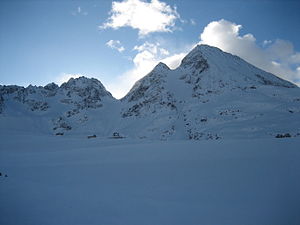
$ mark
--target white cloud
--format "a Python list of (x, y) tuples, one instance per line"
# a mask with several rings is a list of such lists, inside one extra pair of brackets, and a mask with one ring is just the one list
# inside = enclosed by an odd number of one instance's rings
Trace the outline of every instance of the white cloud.
[(118, 40), (109, 40), (106, 44), (107, 46), (113, 49), (115, 49), (120, 52), (123, 52), (125, 49), (122, 45), (120, 41)]
[(149, 3), (145, 1), (141, 0), (125, 0), (121, 2), (112, 1), (112, 8), (110, 12), (110, 16), (107, 20), (100, 28), (104, 29), (109, 28), (118, 29), (122, 27), (130, 27), (134, 29), (138, 29), (140, 36), (144, 36), (150, 33), (157, 32), (171, 32), (175, 27), (175, 21), (180, 17), (175, 8), (173, 8), (165, 3), (158, 0), (152, 0)]
[(200, 43), (206, 44), (217, 47), (225, 51), (239, 56), (254, 65), (260, 68), (292, 82), (300, 84), (299, 79), (300, 75), (297, 69), (293, 69), (300, 63), (300, 53), (295, 51), (292, 43), (284, 40), (276, 40), (275, 42), (265, 41), (264, 44), (268, 46), (264, 48), (259, 46), (253, 34), (240, 35), (241, 26), (229, 21), (223, 19), (218, 21), (213, 21), (206, 26), (200, 36)]
[(174, 54), (161, 60), (164, 63), (171, 69), (175, 69), (180, 65), (181, 61), (184, 57), (185, 55), (186, 57), (187, 52), (183, 52), (183, 53)]
[(263, 42), (263, 46), (265, 46), (271, 44), (273, 42), (270, 40), (264, 40)]
[(85, 75), (79, 74), (63, 73), (61, 74), (56, 78), (55, 83), (58, 83), (56, 84), (60, 85), (65, 82), (66, 82), (71, 78), (78, 78), (82, 76), (86, 76)]

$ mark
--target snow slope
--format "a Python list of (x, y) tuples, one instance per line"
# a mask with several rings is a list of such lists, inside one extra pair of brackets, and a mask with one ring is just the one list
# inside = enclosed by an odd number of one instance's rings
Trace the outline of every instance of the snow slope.
[(14, 133), (17, 131), (24, 133), (34, 133), (55, 134), (70, 133), (74, 134), (79, 133), (86, 135), (96, 133), (103, 135), (110, 129), (112, 117), (116, 117), (115, 113), (119, 109), (118, 102), (105, 88), (99, 80), (82, 77), (75, 79), (71, 78), (68, 82), (64, 83), (60, 87), (53, 83), (47, 85), (43, 87), (30, 86), (26, 88), (15, 86), (4, 86), (0, 87), (0, 94), (3, 100), (1, 105), (2, 111), (0, 118), (1, 127), (0, 132), (5, 133)]
[(116, 132), (128, 138), (157, 140), (202, 139), (258, 138), (282, 136), (300, 137), (300, 89), (293, 84), (255, 67), (238, 57), (224, 52), (217, 48), (205, 45), (198, 45), (183, 59), (181, 64), (176, 70), (171, 70), (165, 64), (160, 63), (147, 75), (136, 83), (128, 94), (122, 100), (116, 100), (112, 96), (98, 80), (83, 77), (70, 80), (59, 87), (53, 83), (43, 87), (36, 87), (30, 86), (26, 88), (15, 86), (0, 86), (0, 133), (30, 132), (35, 133), (91, 136), (95, 134), (98, 137), (110, 137)]
[(207, 224), (238, 225), (300, 225), (300, 179), (300, 163), (299, 138), (280, 139), (225, 140), (196, 142), (192, 141), (143, 142), (126, 139), (113, 140), (109, 139), (87, 139), (83, 137), (57, 137), (46, 135), (16, 135), (12, 139), (8, 134), (0, 141), (0, 188), (0, 224), (7, 225), (97, 225), (101, 224), (110, 225), (128, 224), (133, 225), (163, 225), (168, 224), (177, 225), (203, 225)]
[(263, 71), (249, 64), (240, 58), (224, 52), (219, 49), (205, 45), (199, 45), (192, 50), (182, 61), (181, 65), (176, 70), (171, 70), (161, 62), (146, 76), (136, 83), (130, 92), (122, 99), (123, 107), (122, 115), (132, 127), (136, 126), (134, 121), (144, 125), (138, 128), (136, 134), (163, 139), (196, 139), (243, 138), (274, 136), (279, 133), (289, 133), (293, 136), (299, 136), (300, 118), (300, 88), (271, 74)]

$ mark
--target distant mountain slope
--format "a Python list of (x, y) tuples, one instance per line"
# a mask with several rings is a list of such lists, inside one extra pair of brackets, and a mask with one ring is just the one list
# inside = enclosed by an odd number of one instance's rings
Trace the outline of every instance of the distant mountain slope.
[(105, 88), (99, 80), (95, 79), (90, 79), (83, 77), (75, 79), (71, 78), (69, 81), (59, 86), (53, 83), (47, 85), (43, 87), (30, 86), (26, 88), (17, 86), (1, 86), (0, 89), (2, 118), (1, 123), (2, 127), (6, 127), (6, 130), (12, 130), (16, 129), (25, 132), (29, 131), (61, 134), (67, 131), (89, 133), (97, 130), (98, 132), (104, 130), (104, 125), (97, 116), (105, 118), (109, 113), (111, 107), (114, 108), (117, 102)]
[(160, 63), (147, 75), (136, 83), (127, 95), (122, 100), (116, 100), (112, 96), (98, 80), (83, 77), (70, 80), (59, 87), (53, 83), (42, 87), (36, 87), (30, 86), (26, 88), (15, 86), (0, 86), (0, 114), (1, 132), (16, 130), (44, 132), (51, 134), (94, 134), (104, 137), (110, 136), (115, 132), (127, 137), (158, 139), (206, 139), (263, 137), (268, 136), (300, 136), (300, 90), (297, 86), (274, 75), (257, 68), (238, 57), (224, 52), (217, 48), (205, 45), (198, 45), (183, 59), (180, 66), (174, 70), (169, 69), (165, 64)]

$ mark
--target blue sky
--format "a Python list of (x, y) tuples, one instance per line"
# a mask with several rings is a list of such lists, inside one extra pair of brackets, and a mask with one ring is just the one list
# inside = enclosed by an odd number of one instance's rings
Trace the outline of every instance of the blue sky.
[(175, 68), (183, 57), (195, 44), (202, 43), (209, 44), (220, 48), (225, 51), (238, 55), (259, 67), (300, 85), (300, 44), (299, 40), (300, 32), (300, 1), (278, 0), (177, 0), (173, 1), (147, 0), (103, 1), (86, 0), (82, 1), (66, 0), (0, 0), (0, 84), (35, 85), (45, 85), (50, 82), (62, 83), (72, 76), (76, 77), (81, 75), (98, 78), (114, 96), (121, 97), (128, 91), (134, 82), (144, 76), (156, 64), (160, 61), (167, 63), (171, 68)]

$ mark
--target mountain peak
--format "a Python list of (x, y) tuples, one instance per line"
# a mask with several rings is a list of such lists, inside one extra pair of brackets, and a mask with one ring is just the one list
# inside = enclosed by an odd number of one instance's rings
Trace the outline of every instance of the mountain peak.
[(188, 69), (194, 69), (200, 72), (200, 73), (207, 69), (208, 69), (209, 66), (206, 59), (203, 55), (204, 50), (209, 46), (203, 45), (197, 45), (195, 48), (182, 59), (180, 67), (184, 69), (190, 68)]
[(154, 67), (153, 71), (159, 71), (170, 70), (170, 69), (165, 63), (161, 62), (160, 62)]
[(61, 85), (60, 88), (63, 89), (70, 91), (79, 93), (82, 95), (82, 92), (90, 92), (93, 90), (97, 92), (99, 96), (103, 96), (101, 97), (108, 96), (112, 98), (113, 98), (110, 92), (108, 92), (102, 83), (98, 80), (94, 78), (89, 78), (82, 76), (78, 78), (71, 78), (66, 82)]
[[(188, 73), (198, 78), (201, 73), (201, 79), (206, 80), (205, 84), (202, 82), (205, 87), (208, 83), (212, 88), (217, 82), (226, 83), (231, 86), (246, 87), (253, 85), (266, 85), (286, 87), (290, 88), (295, 87), (295, 85), (276, 76), (263, 70), (256, 67), (237, 56), (223, 51), (219, 48), (207, 45), (201, 44), (193, 48), (191, 52), (186, 55), (183, 59), (181, 63), (180, 68), (186, 71), (190, 71)], [(202, 74), (205, 70), (205, 74)]]
[(71, 78), (66, 82), (61, 85), (64, 86), (66, 85), (71, 86), (87, 86), (93, 83), (96, 83), (101, 85), (99, 86), (103, 86), (101, 82), (94, 78), (88, 78), (84, 76), (81, 76), (77, 78)]
[(204, 44), (199, 44), (195, 46), (184, 58), (193, 58), (197, 55), (199, 55), (203, 57), (208, 55), (222, 53), (224, 52), (220, 49), (219, 48)]
[(45, 86), (44, 85), (44, 89), (52, 91), (50, 90), (56, 90), (60, 87), (58, 85), (53, 82), (51, 83), (50, 83)]
[(98, 80), (94, 78), (88, 78), (84, 76), (80, 76), (82, 77), (75, 78), (71, 78), (66, 82), (61, 85), (62, 88), (72, 87), (85, 88), (89, 86), (99, 86), (104, 89), (105, 89), (102, 83)]

